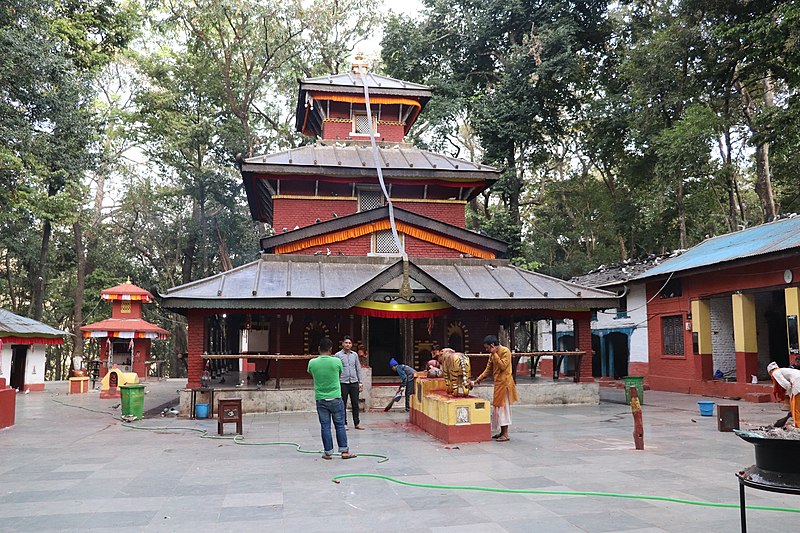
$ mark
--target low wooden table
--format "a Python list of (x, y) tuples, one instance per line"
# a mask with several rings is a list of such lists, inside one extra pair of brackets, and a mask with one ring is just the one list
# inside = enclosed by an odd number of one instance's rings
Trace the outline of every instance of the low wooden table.
[(243, 435), (242, 410), (242, 402), (241, 398), (222, 398), (218, 400), (218, 435), (223, 435), (223, 425), (226, 423), (236, 423), (236, 434)]

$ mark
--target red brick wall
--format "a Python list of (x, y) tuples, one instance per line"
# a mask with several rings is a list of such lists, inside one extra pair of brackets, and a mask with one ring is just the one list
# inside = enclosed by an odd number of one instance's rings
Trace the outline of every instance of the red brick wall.
[[(333, 102), (328, 103), (321, 101), (315, 105), (322, 105), (329, 109), (329, 117), (333, 119), (349, 119), (345, 122), (324, 121), (323, 125), (322, 138), (326, 140), (344, 139), (351, 139), (352, 123), (348, 120), (351, 118), (350, 111), (351, 105), (347, 103)], [(376, 140), (392, 142), (402, 142), (404, 137), (404, 126), (400, 124), (386, 124), (378, 123)], [(399, 118), (399, 105), (381, 105), (380, 110), (380, 122), (397, 122)], [(372, 104), (373, 119), (378, 119), (377, 106)], [(353, 109), (362, 110), (366, 109), (364, 105), (355, 104)], [(354, 138), (368, 140), (368, 136), (359, 135)]]
[(394, 206), (415, 213), (449, 224), (465, 229), (465, 204), (408, 202), (397, 201), (393, 202)]
[(200, 386), (200, 380), (203, 370), (204, 363), (202, 358), (202, 354), (205, 349), (205, 312), (198, 310), (190, 310), (187, 317), (187, 325), (188, 331), (187, 335), (188, 355), (188, 377), (187, 388), (195, 388)]
[(308, 199), (298, 199), (276, 198), (274, 204), (273, 227), (276, 233), (282, 233), (282, 228), (286, 227), (291, 231), (295, 226), (304, 227), (315, 224), (315, 219), (319, 217), (321, 221), (327, 221), (333, 219), (333, 213), (342, 216), (357, 212), (357, 202), (353, 200), (328, 200), (316, 198)]
[[(639, 375), (646, 375), (648, 383), (658, 390), (667, 390), (679, 392), (704, 391), (703, 366), (697, 359), (702, 356), (693, 354), (691, 331), (687, 331), (685, 327), (691, 308), (690, 302), (694, 299), (727, 296), (737, 290), (748, 290), (768, 288), (781, 291), (786, 285), (783, 280), (783, 269), (794, 267), (796, 263), (789, 258), (750, 265), (726, 269), (722, 273), (718, 271), (681, 278), (683, 294), (679, 297), (662, 299), (655, 294), (664, 285), (664, 280), (648, 283), (647, 287), (648, 311), (648, 340), (649, 362)], [(663, 352), (662, 317), (681, 315), (684, 326), (684, 356), (664, 356)]]

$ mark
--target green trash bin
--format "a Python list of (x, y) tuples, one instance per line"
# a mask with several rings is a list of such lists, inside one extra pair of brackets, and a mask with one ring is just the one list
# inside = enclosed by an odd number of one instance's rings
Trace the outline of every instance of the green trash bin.
[(640, 376), (624, 376), (626, 403), (630, 405), (630, 387), (636, 387), (640, 404), (644, 404), (644, 377)]
[(125, 385), (120, 386), (122, 415), (132, 415), (139, 419), (143, 419), (144, 391), (144, 385)]

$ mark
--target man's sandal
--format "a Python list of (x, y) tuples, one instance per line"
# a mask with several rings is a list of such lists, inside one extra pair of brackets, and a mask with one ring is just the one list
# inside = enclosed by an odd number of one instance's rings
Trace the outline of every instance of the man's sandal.
[(346, 452), (342, 452), (341, 455), (342, 459), (351, 459), (357, 457), (357, 455), (352, 453)]
[(511, 439), (507, 436), (498, 436), (496, 440), (496, 442), (505, 442), (510, 440)]
[(321, 456), (321, 458), (326, 460), (330, 460), (332, 459), (332, 455), (326, 453)]

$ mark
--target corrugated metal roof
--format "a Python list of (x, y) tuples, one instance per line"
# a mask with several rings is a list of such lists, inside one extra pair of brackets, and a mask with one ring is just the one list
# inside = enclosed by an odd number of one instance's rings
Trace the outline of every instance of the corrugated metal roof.
[[(241, 171), (260, 172), (271, 172), (270, 167), (324, 167), (339, 169), (358, 169), (358, 176), (366, 169), (375, 172), (374, 158), (369, 144), (354, 142), (345, 143), (327, 142), (318, 143), (267, 155), (261, 155), (245, 159)], [(435, 179), (438, 173), (447, 173), (459, 179), (470, 179), (470, 172), (499, 174), (496, 168), (418, 149), (412, 145), (401, 143), (383, 143), (378, 149), (384, 174), (390, 175), (393, 170), (402, 170), (407, 174), (413, 171), (425, 171), (427, 176)], [(498, 175), (493, 175), (488, 178), (497, 179)], [(486, 175), (474, 179), (487, 179)], [(300, 171), (292, 168), (295, 173)], [(343, 174), (337, 171), (336, 175)]]
[(363, 77), (350, 71), (342, 74), (323, 76), (303, 79), (300, 83), (301, 90), (308, 90), (308, 86), (337, 87), (348, 87), (357, 86), (363, 89), (363, 83), (362, 79), (366, 79), (367, 85), (371, 92), (374, 90), (392, 90), (395, 92), (398, 90), (410, 90), (432, 92), (432, 87), (376, 74), (370, 71), (366, 72)]
[(17, 315), (4, 309), (0, 309), (0, 337), (8, 335), (19, 336), (28, 336), (59, 337), (67, 334), (64, 331), (57, 329), (38, 321)]
[[(538, 273), (527, 271), (511, 265), (507, 260), (464, 259), (451, 263), (428, 259), (414, 259), (413, 263), (423, 275), (417, 274), (417, 280), (455, 307), (462, 309), (577, 309), (613, 307), (617, 304), (616, 295), (607, 291), (589, 288)], [(452, 293), (457, 299), (451, 301), (448, 292)], [(410, 275), (415, 276), (413, 269)]]
[(634, 278), (642, 279), (674, 272), (680, 272), (727, 262), (785, 251), (800, 247), (800, 217), (792, 217), (767, 223), (751, 228), (707, 239), (676, 257), (670, 259)]
[[(347, 257), (264, 254), (261, 259), (233, 270), (168, 290), (162, 294), (163, 306), (170, 309), (205, 308), (312, 308), (347, 309), (396, 279), (402, 273), (402, 261), (396, 257)], [(414, 258), (409, 263), (409, 276), (455, 308), (463, 309), (577, 309), (614, 307), (617, 302), (616, 296), (606, 291), (579, 286), (562, 280), (516, 268), (504, 260), (459, 259), (446, 261)]]
[(623, 284), (630, 280), (635, 278), (667, 259), (670, 255), (663, 255), (659, 256), (653, 255), (644, 259), (634, 260), (633, 259), (610, 265), (602, 265), (591, 271), (585, 274), (571, 278), (570, 282), (583, 286), (600, 288)]

